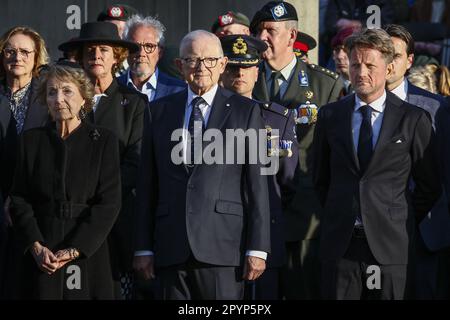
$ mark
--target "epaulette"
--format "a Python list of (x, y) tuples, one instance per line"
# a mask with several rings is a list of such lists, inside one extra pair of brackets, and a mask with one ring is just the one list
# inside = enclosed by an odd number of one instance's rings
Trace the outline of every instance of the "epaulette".
[(307, 65), (309, 66), (314, 70), (319, 71), (324, 74), (325, 74), (335, 79), (338, 79), (339, 76), (340, 75), (328, 69), (322, 67), (318, 65), (312, 64)]
[(263, 108), (267, 110), (278, 114), (287, 117), (289, 116), (289, 109), (284, 107), (283, 106), (276, 103), (264, 102), (260, 102), (260, 104)]

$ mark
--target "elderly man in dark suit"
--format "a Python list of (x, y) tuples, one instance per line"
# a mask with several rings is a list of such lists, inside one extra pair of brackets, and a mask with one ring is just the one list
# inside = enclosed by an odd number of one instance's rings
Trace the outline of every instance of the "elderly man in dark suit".
[(416, 295), (416, 299), (432, 299), (437, 298), (437, 291), (438, 281), (437, 277), (438, 269), (438, 255), (436, 251), (450, 246), (450, 216), (448, 206), (450, 187), (450, 168), (448, 164), (450, 160), (450, 115), (449, 108), (443, 98), (413, 85), (405, 78), (405, 74), (412, 64), (414, 57), (414, 40), (410, 33), (401, 25), (387, 25), (384, 29), (391, 37), (395, 51), (393, 63), (393, 75), (387, 80), (387, 89), (402, 99), (425, 110), (430, 114), (437, 138), (436, 151), (436, 156), (438, 160), (441, 182), (445, 191), (427, 217), (421, 223), (419, 227), (420, 232), (417, 239)]
[[(138, 200), (135, 269), (143, 272), (145, 277), (154, 277), (154, 264), (161, 281), (163, 299), (241, 299), (243, 295), (243, 279), (253, 280), (259, 277), (265, 269), (265, 261), (270, 250), (270, 221), (267, 180), (260, 172), (264, 168), (261, 161), (249, 162), (252, 152), (249, 141), (235, 146), (226, 131), (238, 129), (249, 131), (264, 129), (259, 107), (254, 101), (235, 94), (218, 86), (219, 76), (224, 71), (227, 59), (223, 54), (219, 39), (211, 33), (201, 30), (191, 32), (183, 38), (180, 47), (180, 59), (177, 63), (189, 86), (187, 90), (163, 98), (151, 103), (146, 115), (138, 189)], [(214, 137), (214, 141), (220, 150), (224, 146), (233, 148), (234, 154), (243, 152), (245, 160), (239, 164), (234, 156), (225, 162), (206, 162), (205, 154), (200, 154), (196, 138), (206, 129), (205, 134), (213, 131), (223, 138)], [(180, 143), (172, 137), (180, 129), (184, 129)], [(204, 140), (202, 149), (210, 148), (211, 144)], [(222, 153), (216, 149), (215, 154)]]
[[(427, 214), (441, 193), (441, 189), (434, 154), (434, 135), (431, 121), (427, 112), (403, 101), (385, 90), (386, 79), (392, 75), (394, 52), (394, 47), (388, 34), (384, 30), (372, 29), (350, 36), (345, 43), (350, 59), (350, 74), (355, 93), (336, 103), (327, 105), (320, 110), (315, 135), (315, 149), (314, 181), (323, 207), (320, 253), (322, 262), (322, 297), (329, 299), (403, 299), (411, 297), (411, 288), (414, 278), (411, 268), (414, 260), (414, 238), (417, 225)], [(415, 188), (410, 192), (409, 183), (411, 175), (415, 182)]]
[(118, 78), (119, 83), (141, 92), (147, 96), (149, 102), (179, 91), (185, 89), (186, 85), (184, 82), (169, 76), (158, 69), (157, 65), (159, 60), (163, 56), (165, 39), (164, 35), (165, 29), (164, 25), (157, 19), (151, 16), (143, 17), (139, 15), (134, 15), (127, 21), (124, 38), (139, 45), (140, 49), (136, 52), (129, 55), (128, 60), (129, 67), (127, 71)]

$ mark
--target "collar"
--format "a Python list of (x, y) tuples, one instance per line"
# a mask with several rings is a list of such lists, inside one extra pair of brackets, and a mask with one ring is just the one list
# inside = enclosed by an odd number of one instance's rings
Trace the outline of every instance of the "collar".
[[(296, 66), (297, 62), (297, 58), (294, 54), (294, 56), (290, 63), (286, 65), (283, 69), (279, 70), (281, 73), (285, 81), (288, 81), (292, 72)], [(271, 77), (272, 72), (276, 71), (272, 69), (267, 63), (268, 62), (264, 62), (265, 64), (266, 75), (266, 79), (270, 79)]]
[[(383, 112), (385, 108), (386, 96), (386, 90), (384, 90), (383, 95), (379, 98), (371, 103), (370, 104), (373, 110), (377, 111), (377, 112), (381, 113)], [(354, 110), (358, 112), (359, 108), (365, 105), (367, 105), (367, 103), (363, 101), (355, 94), (355, 106)]]
[(404, 101), (406, 101), (407, 100), (408, 84), (405, 78), (404, 78), (401, 84), (391, 91), (393, 93), (398, 97)]
[[(212, 106), (214, 98), (218, 89), (218, 85), (216, 84), (207, 92), (201, 96), (206, 102), (209, 106)], [(191, 103), (194, 98), (198, 97), (199, 96), (192, 92), (191, 88), (188, 85), (188, 95), (187, 104), (189, 107)]]
[[(159, 71), (157, 67), (156, 67), (155, 71), (148, 80), (144, 83), (143, 88), (156, 90), (158, 75), (159, 75)], [(131, 71), (129, 67), (127, 74), (127, 85), (130, 86), (140, 92), (134, 84), (131, 77)]]

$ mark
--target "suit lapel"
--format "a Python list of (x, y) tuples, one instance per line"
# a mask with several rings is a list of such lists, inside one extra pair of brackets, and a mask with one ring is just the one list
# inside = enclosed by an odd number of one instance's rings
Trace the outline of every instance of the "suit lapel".
[(257, 100), (264, 101), (270, 101), (269, 93), (268, 92), (266, 83), (265, 68), (265, 64), (261, 63), (257, 82), (256, 83), (252, 93), (254, 98)]
[(230, 112), (232, 107), (226, 103), (227, 97), (223, 94), (222, 90), (219, 86), (213, 102), (213, 106), (211, 107), (211, 111), (207, 125), (206, 129), (212, 128), (220, 130), (225, 122)]
[(349, 160), (353, 165), (357, 172), (360, 170), (359, 163), (356, 151), (354, 145), (352, 127), (352, 121), (355, 103), (355, 95), (353, 94), (344, 100), (345, 103), (342, 109), (342, 116), (341, 121), (344, 125), (343, 128), (346, 128), (338, 134), (342, 134), (342, 138), (346, 149), (346, 154), (348, 154), (350, 158)]
[(96, 120), (92, 123), (98, 123), (102, 118), (109, 108), (113, 108), (114, 104), (121, 103), (122, 103), (122, 99), (121, 101), (116, 100), (116, 95), (120, 95), (120, 92), (118, 90), (118, 84), (116, 80), (113, 80), (113, 81), (109, 87), (105, 91), (106, 97), (101, 97), (99, 102), (94, 113), (93, 113), (90, 117), (92, 121), (92, 117)]
[(387, 92), (386, 102), (386, 106), (384, 112), (383, 119), (381, 127), (379, 136), (373, 153), (372, 158), (366, 171), (369, 172), (372, 165), (376, 162), (381, 161), (382, 151), (387, 144), (391, 142), (392, 138), (399, 126), (399, 124), (404, 115), (405, 111), (405, 107), (402, 107), (403, 101), (398, 98), (391, 93)]

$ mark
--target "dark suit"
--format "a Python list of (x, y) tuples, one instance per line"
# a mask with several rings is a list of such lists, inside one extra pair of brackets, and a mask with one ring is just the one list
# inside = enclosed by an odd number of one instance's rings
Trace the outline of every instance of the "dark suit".
[[(349, 261), (362, 261), (371, 264), (379, 264), (382, 270), (381, 287), (378, 298), (389, 299), (401, 299), (408, 297), (411, 281), (409, 266), (414, 258), (414, 233), (418, 223), (424, 218), (439, 196), (441, 191), (434, 155), (434, 136), (429, 115), (419, 108), (404, 102), (388, 91), (382, 126), (371, 160), (365, 173), (361, 174), (353, 142), (352, 131), (352, 117), (355, 105), (355, 95), (353, 94), (338, 102), (325, 106), (320, 110), (315, 135), (314, 155), (315, 159), (314, 174), (314, 181), (321, 203), (324, 208), (321, 225), (320, 254), (322, 261), (322, 290), (325, 298), (344, 299), (349, 297), (359, 299), (361, 289), (348, 289), (354, 284), (342, 277), (346, 275), (340, 268)], [(358, 214), (361, 214), (365, 232), (364, 241), (357, 239), (354, 226)], [(357, 251), (363, 247), (369, 257), (349, 256), (349, 252), (357, 246)], [(410, 192), (408, 187), (410, 174), (416, 183), (414, 191)]]
[(439, 170), (444, 192), (443, 193), (427, 217), (420, 223), (419, 228), (420, 233), (417, 238), (416, 294), (416, 299), (433, 299), (437, 298), (437, 290), (438, 284), (444, 280), (438, 280), (437, 277), (439, 256), (437, 251), (450, 246), (450, 217), (448, 203), (450, 188), (450, 166), (448, 165), (450, 161), (450, 108), (442, 97), (431, 93), (408, 82), (407, 99), (408, 102), (425, 110), (430, 114), (436, 134), (436, 157), (439, 163)]
[[(164, 73), (159, 70), (158, 73), (157, 83), (155, 95), (153, 99), (154, 100), (158, 99), (163, 97), (180, 91), (186, 89), (186, 83), (178, 79), (171, 77)], [(119, 83), (127, 87), (128, 71), (117, 78)]]
[[(295, 111), (296, 131), (299, 149), (298, 154), (299, 158), (296, 176), (296, 192), (290, 203), (284, 210), (286, 221), (285, 237), (287, 248), (287, 269), (283, 271), (283, 293), (287, 299), (318, 299), (320, 294), (319, 285), (318, 237), (320, 218), (320, 205), (313, 188), (311, 170), (313, 164), (311, 154), (313, 143), (313, 135), (316, 122), (317, 111), (321, 106), (331, 102), (337, 101), (344, 87), (342, 82), (337, 74), (316, 65), (304, 63), (301, 59), (297, 59), (297, 63), (285, 93), (281, 98), (280, 104)], [(253, 91), (254, 98), (264, 101), (272, 101), (266, 83), (266, 75), (265, 64), (261, 64), (258, 80)], [(299, 79), (304, 73), (308, 85), (300, 85)], [(302, 116), (307, 119), (307, 123), (301, 123)]]
[[(270, 222), (267, 183), (267, 177), (260, 175), (261, 164), (197, 164), (190, 175), (185, 164), (175, 165), (171, 158), (171, 151), (180, 141), (171, 141), (172, 132), (183, 127), (184, 116), (187, 97), (187, 90), (153, 101), (146, 113), (146, 117), (138, 189), (137, 233), (136, 250), (150, 250), (154, 252), (156, 265), (163, 280), (163, 287), (168, 290), (174, 289), (166, 281), (171, 268), (188, 268), (187, 272), (196, 272), (201, 269), (210, 269), (214, 267), (222, 267), (235, 270), (235, 286), (226, 292), (220, 290), (220, 285), (229, 286), (230, 281), (220, 282), (216, 292), (212, 292), (217, 284), (206, 279), (199, 292), (191, 291), (182, 293), (183, 298), (204, 299), (238, 299), (243, 288), (241, 283), (242, 273), (236, 267), (242, 266), (245, 250), (256, 250), (270, 252)], [(206, 129), (220, 129), (226, 142), (225, 129), (264, 129), (258, 105), (253, 101), (234, 94), (219, 87), (216, 93)], [(170, 294), (164, 297), (173, 299), (182, 297)], [(243, 146), (248, 157), (249, 145)]]
[(95, 112), (91, 112), (88, 116), (89, 120), (97, 125), (111, 130), (117, 137), (119, 141), (120, 165), (122, 189), (122, 208), (112, 231), (108, 239), (110, 243), (112, 265), (115, 278), (116, 280), (119, 274), (127, 271), (131, 269), (133, 254), (133, 220), (135, 201), (137, 173), (140, 156), (144, 114), (147, 105), (147, 101), (145, 96), (119, 84), (114, 80), (108, 89), (105, 91), (106, 97), (102, 97), (96, 108)]

